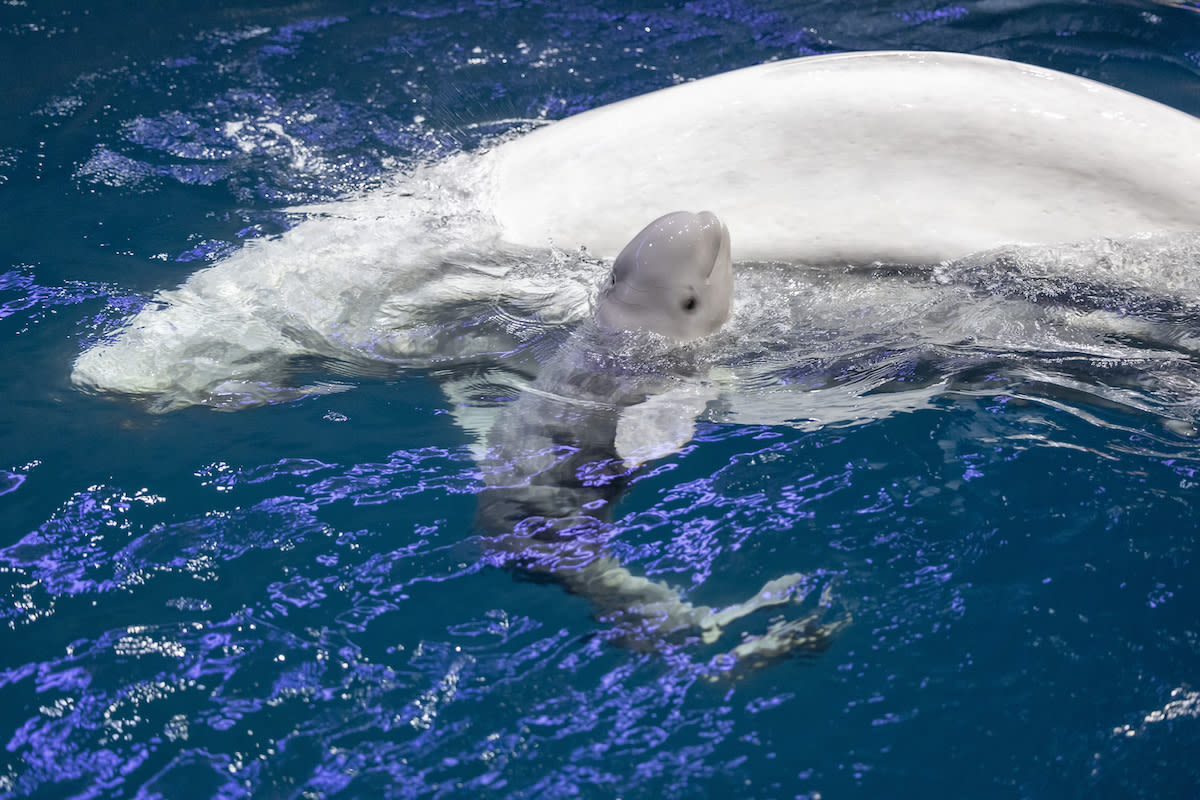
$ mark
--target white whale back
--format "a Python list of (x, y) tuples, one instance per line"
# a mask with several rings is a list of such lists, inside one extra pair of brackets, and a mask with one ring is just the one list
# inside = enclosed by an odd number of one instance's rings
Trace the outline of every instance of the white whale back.
[(570, 117), (493, 150), (495, 212), (506, 240), (526, 246), (585, 246), (598, 256), (615, 257), (631, 230), (671, 208), (704, 206), (736, 232), (737, 258), (863, 263), (879, 260), (931, 263), (1006, 244), (1040, 244), (1200, 228), (1200, 125), (1195, 118), (1136, 95), (1079, 77), (1012, 62), (963, 54), (886, 52), (811, 57), (751, 67), (656, 92)]

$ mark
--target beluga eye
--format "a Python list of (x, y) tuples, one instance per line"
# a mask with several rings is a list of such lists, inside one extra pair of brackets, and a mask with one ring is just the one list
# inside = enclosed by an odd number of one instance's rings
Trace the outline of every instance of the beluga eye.
[(689, 313), (695, 311), (698, 305), (698, 299), (694, 296), (690, 296), (683, 300), (681, 306), (683, 310)]

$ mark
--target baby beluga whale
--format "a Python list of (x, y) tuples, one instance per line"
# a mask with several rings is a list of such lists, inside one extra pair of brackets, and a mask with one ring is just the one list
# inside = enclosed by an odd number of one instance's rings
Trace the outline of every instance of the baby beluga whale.
[[(733, 287), (729, 232), (713, 213), (674, 212), (654, 220), (620, 252), (595, 303), (593, 314), (566, 342), (529, 387), (498, 415), (480, 464), (487, 487), (480, 493), (476, 522), (503, 563), (549, 578), (591, 601), (600, 620), (614, 623), (615, 640), (624, 646), (646, 651), (691, 635), (708, 645), (718, 640), (727, 624), (760, 609), (792, 602), (805, 575), (792, 572), (769, 581), (749, 600), (722, 610), (692, 605), (666, 584), (634, 575), (605, 550), (611, 535), (611, 507), (642, 462), (677, 448), (691, 439), (694, 420), (708, 402), (704, 377), (685, 344), (718, 330), (730, 315)], [(837, 625), (821, 625), (812, 614), (791, 621), (775, 621), (762, 635), (748, 638), (717, 661), (722, 671), (774, 659), (800, 648), (822, 648)]]
[(615, 260), (607, 285), (602, 291), (594, 313), (597, 324), (609, 330), (648, 330), (677, 341), (688, 341), (714, 332), (728, 319), (732, 304), (733, 278), (728, 229), (713, 213), (705, 211), (697, 214), (678, 212), (665, 215), (653, 221), (627, 244)]

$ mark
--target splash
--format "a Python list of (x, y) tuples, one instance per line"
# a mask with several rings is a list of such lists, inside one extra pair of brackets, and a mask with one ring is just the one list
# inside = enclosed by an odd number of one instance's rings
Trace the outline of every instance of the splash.
[(287, 379), (300, 358), (320, 358), (350, 371), (430, 364), (501, 355), (518, 345), (518, 335), (578, 318), (586, 307), (585, 278), (597, 265), (586, 258), (528, 253), (503, 247), (464, 187), (483, 180), (474, 158), (464, 155), (399, 177), (390, 185), (357, 198), (303, 209), (311, 218), (276, 239), (252, 242), (215, 266), (196, 273), (179, 289), (158, 293), (145, 310), (77, 359), (72, 380), (86, 389), (144, 396), (153, 410), (168, 411), (197, 403), (231, 409), (342, 389), (332, 381), (293, 386)]

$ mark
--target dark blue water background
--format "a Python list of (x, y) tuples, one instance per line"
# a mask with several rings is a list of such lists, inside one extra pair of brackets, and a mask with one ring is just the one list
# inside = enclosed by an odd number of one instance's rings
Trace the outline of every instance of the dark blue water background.
[(636, 654), (605, 644), (585, 600), (484, 564), (471, 528), (479, 476), (436, 384), (419, 372), (357, 378), (354, 391), (226, 414), (200, 408), (154, 416), (133, 402), (82, 395), (67, 380), (74, 356), (150, 296), (252, 239), (286, 229), (286, 207), (371, 187), (402, 166), (469, 148), (520, 119), (556, 118), (659, 87), (763, 61), (833, 51), (890, 48), (945, 49), (1008, 57), (1099, 79), (1200, 114), (1200, 19), (1190, 4), (974, 2), (779, 3), (707, 0), (672, 6), (602, 3), (80, 3), (10, 0), (0, 5), (0, 350), (4, 388), (0, 459), (0, 796), (11, 797), (1194, 797), (1200, 790), (1200, 633), (1195, 575), (1200, 448), (1164, 420), (1079, 393), (1013, 391), (1002, 374), (991, 390), (941, 396), (932, 407), (856, 426), (813, 430), (707, 425), (690, 447), (641, 474), (617, 508), (617, 551), (632, 568), (683, 587), (696, 603), (733, 603), (784, 569), (834, 577), (837, 601), (853, 618), (826, 652), (774, 664), (735, 683), (706, 681), (701, 667), (712, 653)]

